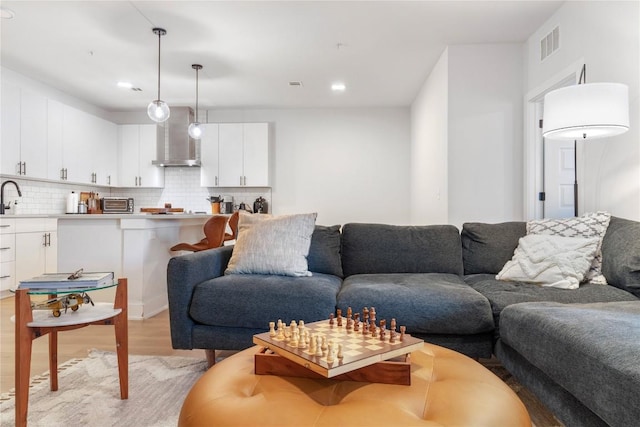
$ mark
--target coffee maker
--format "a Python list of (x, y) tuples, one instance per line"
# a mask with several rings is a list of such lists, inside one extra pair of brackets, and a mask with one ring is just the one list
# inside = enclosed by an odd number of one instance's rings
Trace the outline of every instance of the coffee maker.
[(254, 213), (258, 213), (267, 214), (268, 212), (268, 204), (266, 200), (262, 197), (260, 195), (255, 201), (253, 205), (253, 211)]

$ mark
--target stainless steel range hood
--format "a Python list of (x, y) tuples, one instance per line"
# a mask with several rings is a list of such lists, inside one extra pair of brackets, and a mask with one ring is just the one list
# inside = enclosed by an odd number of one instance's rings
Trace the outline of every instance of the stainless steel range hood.
[(157, 145), (156, 160), (152, 161), (152, 164), (163, 167), (190, 166), (201, 166), (199, 145), (199, 141), (192, 139), (188, 133), (188, 127), (195, 117), (192, 109), (188, 107), (171, 107), (170, 114), (170, 118), (164, 123), (158, 124), (157, 129)]

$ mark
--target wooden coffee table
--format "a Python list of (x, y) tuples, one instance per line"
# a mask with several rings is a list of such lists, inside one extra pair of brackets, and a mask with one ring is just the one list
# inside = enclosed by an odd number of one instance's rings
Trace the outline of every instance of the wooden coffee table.
[(228, 426), (335, 426), (339, 425), (360, 426), (461, 426), (465, 425), (484, 426), (532, 426), (525, 406), (508, 386), (492, 373), (477, 362), (459, 353), (431, 344), (425, 344), (422, 348), (411, 353), (411, 386), (402, 385), (345, 381), (323, 378), (316, 379), (274, 375), (254, 375), (254, 356), (263, 347), (256, 346), (240, 352), (215, 365), (198, 380), (185, 399), (179, 419), (179, 426), (223, 425)]

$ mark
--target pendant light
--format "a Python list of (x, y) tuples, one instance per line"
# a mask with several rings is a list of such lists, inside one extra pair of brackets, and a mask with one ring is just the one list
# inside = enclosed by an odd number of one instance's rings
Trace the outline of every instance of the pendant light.
[(169, 118), (170, 114), (170, 110), (168, 104), (160, 99), (160, 52), (161, 36), (166, 35), (166, 30), (161, 28), (153, 28), (152, 32), (158, 36), (158, 95), (157, 99), (153, 101), (148, 105), (147, 112), (149, 117), (154, 121), (160, 123), (165, 121)]
[(196, 70), (196, 95), (195, 118), (195, 122), (191, 123), (188, 128), (188, 133), (192, 139), (200, 139), (203, 133), (203, 128), (198, 120), (198, 71), (204, 67), (199, 64), (192, 64), (192, 68)]

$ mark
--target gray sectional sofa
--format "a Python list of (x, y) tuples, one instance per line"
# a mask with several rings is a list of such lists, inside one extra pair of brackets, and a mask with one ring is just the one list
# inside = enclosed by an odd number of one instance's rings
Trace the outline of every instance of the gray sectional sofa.
[(395, 317), (413, 335), (476, 358), (496, 356), (517, 379), (533, 391), (569, 426), (632, 425), (626, 421), (640, 419), (640, 410), (633, 397), (640, 395), (640, 234), (640, 223), (613, 217), (603, 241), (603, 271), (610, 285), (583, 284), (576, 290), (548, 288), (523, 283), (498, 281), (494, 277), (512, 256), (520, 238), (526, 234), (525, 222), (494, 224), (466, 223), (460, 232), (454, 226), (398, 226), (375, 224), (349, 224), (331, 227), (315, 226), (308, 258), (310, 277), (293, 277), (258, 275), (223, 275), (234, 247), (224, 247), (171, 258), (168, 268), (168, 285), (172, 343), (175, 349), (243, 349), (252, 345), (252, 335), (266, 331), (269, 321), (303, 320), (309, 322), (325, 319), (337, 309), (375, 307), (379, 319)]

